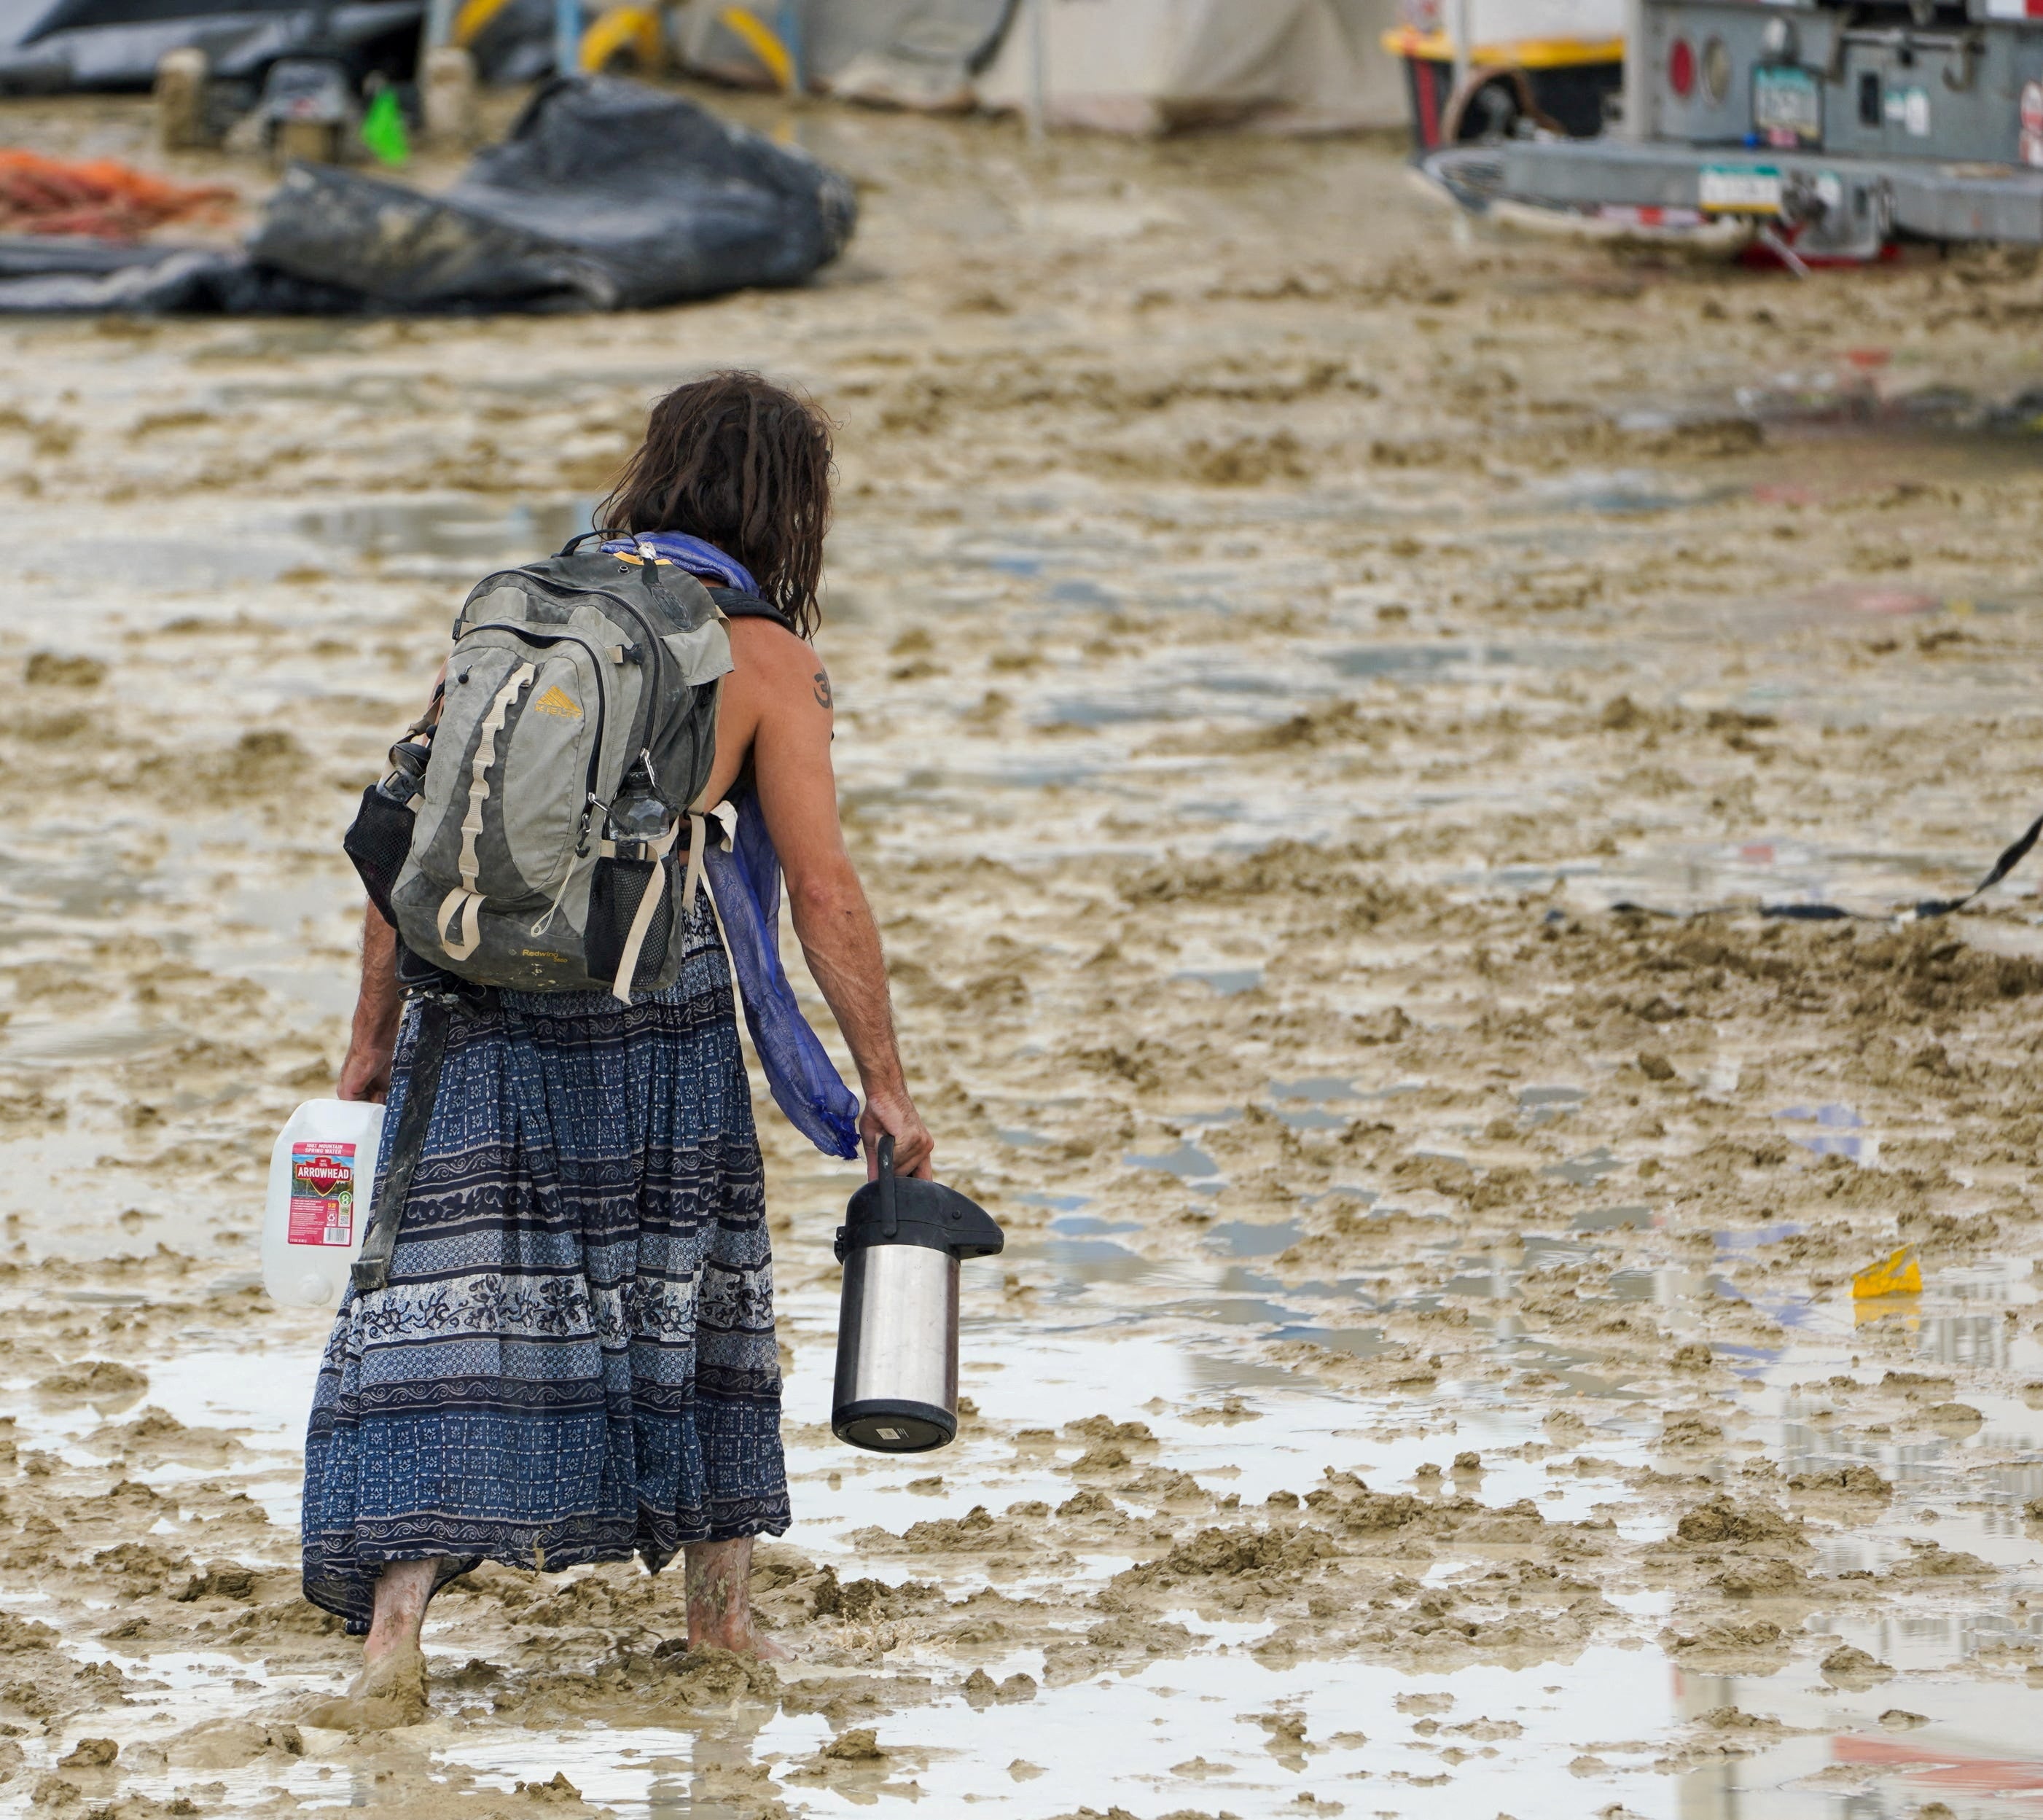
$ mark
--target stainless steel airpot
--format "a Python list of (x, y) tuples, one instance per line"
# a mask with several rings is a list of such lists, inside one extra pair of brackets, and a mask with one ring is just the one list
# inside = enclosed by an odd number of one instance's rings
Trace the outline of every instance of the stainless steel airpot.
[(878, 1175), (852, 1197), (834, 1247), (844, 1269), (832, 1427), (838, 1439), (864, 1449), (893, 1454), (924, 1451), (949, 1444), (957, 1431), (960, 1261), (1000, 1253), (1005, 1235), (989, 1214), (962, 1194), (936, 1182), (895, 1174), (893, 1139), (886, 1136), (878, 1144)]

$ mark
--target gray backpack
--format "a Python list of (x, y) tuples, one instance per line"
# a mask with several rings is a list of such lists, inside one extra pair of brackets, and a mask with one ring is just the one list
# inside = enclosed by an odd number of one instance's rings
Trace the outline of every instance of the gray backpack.
[[(675, 901), (690, 911), (700, 883), (706, 826), (701, 800), (715, 757), (718, 680), (732, 668), (724, 617), (698, 580), (653, 560), (649, 545), (635, 555), (581, 550), (579, 538), (554, 558), (489, 575), (473, 590), (456, 622), (438, 724), (393, 750), (393, 773), (373, 789), (404, 818), (360, 843), (381, 846), (389, 885), (385, 912), (417, 957), (476, 984), (536, 991), (608, 990), (620, 1000), (673, 983), (680, 963)], [(689, 833), (685, 881), (676, 890), (676, 848), (685, 820)], [(404, 855), (389, 877), (399, 836)]]

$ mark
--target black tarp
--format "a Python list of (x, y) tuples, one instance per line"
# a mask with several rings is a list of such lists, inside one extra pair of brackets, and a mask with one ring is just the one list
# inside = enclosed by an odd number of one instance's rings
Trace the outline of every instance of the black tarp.
[(335, 0), (332, 4), (307, 4), (305, 0), (237, 0), (228, 7), (198, 0), (0, 0), (0, 94), (148, 87), (161, 57), (173, 48), (196, 48), (204, 52), (214, 77), (255, 82), (279, 56), (315, 50), (339, 57), (360, 77), (373, 68), (399, 77), (415, 66), (424, 0)]
[(454, 187), (436, 197), (333, 166), (293, 165), (244, 251), (103, 245), (57, 239), (0, 237), (0, 312), (309, 313), (599, 310), (653, 307), (747, 287), (797, 284), (838, 255), (856, 224), (851, 185), (829, 167), (680, 98), (623, 79), (590, 77), (553, 82), (535, 95), (504, 143), (481, 154)]

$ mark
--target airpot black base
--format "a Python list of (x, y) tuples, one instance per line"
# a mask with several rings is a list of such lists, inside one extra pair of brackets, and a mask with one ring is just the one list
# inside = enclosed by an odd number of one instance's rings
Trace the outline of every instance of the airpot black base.
[(956, 1420), (939, 1406), (901, 1400), (870, 1399), (848, 1404), (833, 1412), (832, 1430), (839, 1440), (862, 1449), (886, 1453), (909, 1454), (930, 1450), (945, 1446), (956, 1437)]

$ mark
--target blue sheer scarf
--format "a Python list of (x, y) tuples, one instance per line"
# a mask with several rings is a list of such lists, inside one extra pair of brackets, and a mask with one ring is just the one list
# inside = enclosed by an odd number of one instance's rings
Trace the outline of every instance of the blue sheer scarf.
[[(712, 839), (704, 855), (704, 865), (735, 975), (746, 1020), (774, 1101), (792, 1123), (823, 1153), (848, 1159), (858, 1155), (858, 1100), (846, 1086), (801, 1011), (780, 959), (778, 935), (782, 870), (755, 791), (748, 783), (734, 790), (715, 818), (729, 831), (729, 849)], [(683, 534), (664, 531), (606, 542), (605, 551), (643, 551), (649, 544), (657, 557), (700, 578), (756, 596), (757, 583), (749, 570), (711, 543)]]
[(659, 558), (702, 580), (713, 580), (722, 585), (757, 595), (757, 584), (749, 570), (713, 544), (688, 535), (670, 531), (635, 534), (604, 542), (600, 547), (605, 553), (641, 552), (649, 545)]

